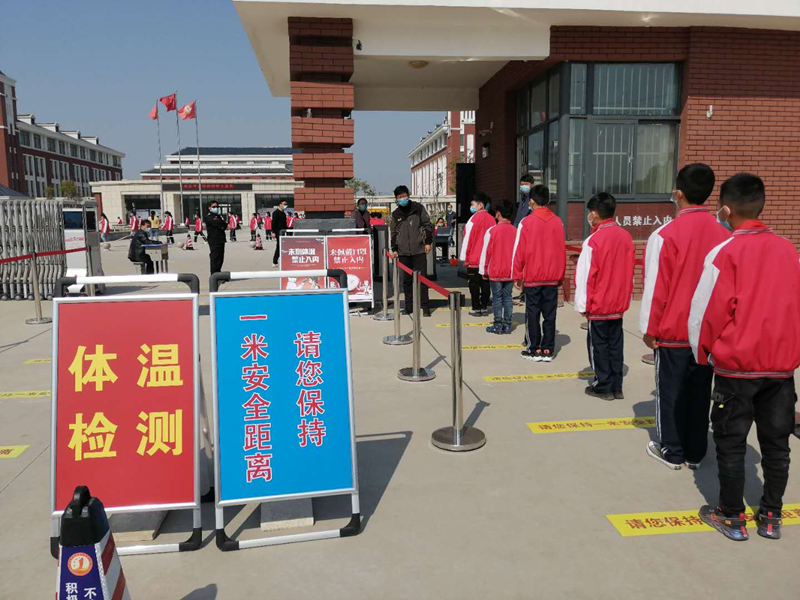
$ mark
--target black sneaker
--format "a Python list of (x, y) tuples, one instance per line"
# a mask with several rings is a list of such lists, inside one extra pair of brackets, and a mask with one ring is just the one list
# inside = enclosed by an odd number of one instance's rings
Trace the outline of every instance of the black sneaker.
[(781, 538), (781, 532), (782, 518), (771, 511), (764, 511), (764, 509), (760, 509), (755, 518), (757, 525), (757, 534), (765, 538), (777, 540)]
[(485, 316), (490, 316), (491, 312), (489, 309), (484, 309), (480, 311), (480, 316), (487, 317)]
[(479, 310), (473, 309), (469, 311), (469, 315), (474, 317), (478, 317), (482, 316), (483, 311), (481, 310)]
[(745, 515), (742, 512), (738, 517), (728, 517), (718, 508), (713, 508), (707, 505), (703, 505), (699, 511), (698, 515), (701, 520), (721, 533), (726, 537), (734, 541), (745, 541), (749, 539), (746, 527)]
[(651, 440), (647, 445), (647, 454), (672, 470), (680, 470), (682, 467), (680, 463), (674, 463), (669, 461), (666, 457), (667, 452), (663, 449), (661, 445)]
[(593, 397), (607, 401), (611, 401), (614, 400), (614, 395), (611, 393), (605, 393), (596, 391), (592, 386), (587, 386), (585, 390), (585, 394)]
[(614, 391), (613, 394), (615, 399), (620, 400), (624, 400), (625, 398), (623, 391), (619, 390), (620, 391)]
[(535, 360), (536, 356), (537, 355), (533, 352), (526, 350), (522, 350), (520, 354), (524, 359), (529, 360)]
[(426, 308), (422, 310), (422, 313), (423, 317), (431, 317), (432, 315), (432, 311), (430, 308)]
[(799, 423), (795, 425), (795, 427), (793, 433), (796, 437), (800, 438), (800, 423)]
[(686, 459), (685, 464), (685, 465), (688, 469), (693, 470), (698, 470), (700, 467), (701, 462), (695, 462), (687, 460)]

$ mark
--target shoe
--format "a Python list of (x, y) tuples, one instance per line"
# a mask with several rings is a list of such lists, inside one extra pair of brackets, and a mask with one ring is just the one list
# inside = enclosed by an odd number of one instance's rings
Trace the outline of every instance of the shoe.
[(487, 329), (485, 329), (487, 333), (496, 334), (501, 334), (502, 332), (502, 326), (500, 325), (494, 325), (490, 326), (485, 328)]
[(763, 509), (759, 509), (759, 510), (755, 517), (757, 525), (757, 534), (765, 538), (777, 540), (781, 538), (781, 532), (782, 518), (778, 516), (774, 516), (775, 512), (769, 511), (765, 513)]
[(647, 446), (647, 454), (672, 470), (681, 470), (681, 464), (671, 462), (665, 458), (666, 451), (661, 446), (661, 445), (653, 441), (650, 441)]
[(484, 309), (480, 311), (481, 313), (480, 317), (481, 316), (486, 317), (486, 316), (490, 316), (491, 312), (489, 309)]
[(542, 362), (543, 360), (543, 356), (541, 352), (541, 350), (537, 350), (533, 356), (534, 363), (535, 362)]
[(429, 308), (424, 308), (423, 310), (422, 308), (422, 313), (423, 317), (431, 317), (432, 315), (432, 310)]
[(478, 317), (482, 316), (482, 311), (480, 310), (470, 310), (469, 313), (469, 315), (474, 317)]
[(618, 400), (624, 400), (625, 398), (624, 393), (620, 390), (621, 391), (617, 391), (613, 392), (614, 398)]
[(585, 394), (593, 397), (607, 401), (611, 401), (615, 399), (612, 393), (605, 393), (596, 391), (592, 386), (587, 386), (585, 390)]
[(503, 324), (501, 333), (505, 335), (511, 334), (512, 329), (511, 326), (512, 325), (504, 325)]
[(698, 515), (701, 520), (721, 533), (729, 539), (736, 541), (745, 541), (749, 539), (746, 527), (745, 514), (741, 513), (738, 518), (726, 516), (719, 508), (713, 508), (705, 504), (699, 511)]
[(687, 460), (686, 462), (685, 460), (685, 465), (688, 469), (693, 470), (698, 470), (700, 467), (700, 462), (692, 462)]
[(524, 359), (529, 360), (536, 360), (535, 356), (537, 356), (535, 354), (527, 350), (522, 350), (520, 354)]
[(796, 437), (800, 438), (800, 424), (797, 424), (794, 429), (793, 433)]
[(545, 351), (543, 354), (542, 358), (542, 362), (551, 362), (553, 361), (554, 357), (549, 351)]
[(278, 268), (278, 264), (273, 264), (273, 268), (277, 269)]

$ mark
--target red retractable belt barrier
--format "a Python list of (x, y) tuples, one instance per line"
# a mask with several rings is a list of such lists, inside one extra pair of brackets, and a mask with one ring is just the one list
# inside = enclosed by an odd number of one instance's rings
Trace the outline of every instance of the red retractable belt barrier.
[[(448, 298), (451, 292), (445, 288), (437, 284), (424, 276), (420, 275), (419, 278), (420, 282), (426, 285), (444, 297)], [(398, 267), (402, 270), (410, 275), (413, 275), (413, 271), (398, 260)], [(392, 254), (387, 251), (386, 254), (392, 259)]]

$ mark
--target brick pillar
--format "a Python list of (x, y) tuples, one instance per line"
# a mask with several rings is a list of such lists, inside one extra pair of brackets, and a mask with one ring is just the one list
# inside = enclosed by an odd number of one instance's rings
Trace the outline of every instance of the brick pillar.
[(354, 194), (352, 189), (345, 187), (345, 181), (353, 177), (353, 155), (343, 151), (354, 143), (354, 129), (351, 115), (354, 105), (353, 85), (349, 81), (354, 71), (354, 57), (352, 43), (352, 19), (289, 17), (292, 136), (292, 146), (303, 150), (293, 158), (295, 180), (304, 181), (304, 187), (295, 189), (295, 208), (305, 212), (309, 218), (341, 217), (353, 209)]

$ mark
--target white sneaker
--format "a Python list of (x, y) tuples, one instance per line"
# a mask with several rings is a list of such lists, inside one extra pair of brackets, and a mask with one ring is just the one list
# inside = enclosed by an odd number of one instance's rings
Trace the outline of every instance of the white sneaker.
[(553, 355), (547, 354), (549, 355), (545, 355), (541, 358), (542, 362), (548, 362), (548, 363), (553, 361)]
[(536, 362), (541, 362), (545, 359), (544, 358), (541, 353), (537, 353), (533, 355), (533, 361)]

